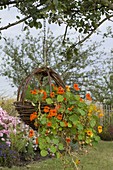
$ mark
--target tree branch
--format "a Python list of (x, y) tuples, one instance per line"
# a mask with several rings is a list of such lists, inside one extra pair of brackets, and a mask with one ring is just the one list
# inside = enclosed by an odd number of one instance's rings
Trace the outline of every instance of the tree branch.
[(66, 33), (67, 35), (68, 24), (67, 24), (65, 29), (64, 38), (62, 43), (64, 44), (65, 43)]
[(0, 27), (0, 31), (4, 30), (16, 25), (21, 23), (26, 20), (30, 18), (32, 16), (28, 16), (18, 21), (11, 23), (10, 23), (7, 25), (3, 27)]
[(112, 10), (113, 10), (113, 3), (108, 0), (97, 0), (97, 2), (101, 4), (106, 7), (107, 7)]
[(10, 5), (15, 4), (19, 4), (17, 3), (23, 2), (23, 0), (15, 1), (17, 0), (11, 1), (8, 0), (4, 2), (0, 2), (0, 6)]
[(102, 25), (105, 21), (111, 19), (109, 18), (113, 17), (113, 15), (110, 16), (105, 18), (100, 22), (96, 28), (91, 31), (91, 33), (89, 33), (86, 37), (79, 41), (75, 44), (71, 46), (71, 47), (75, 46), (79, 44), (81, 44), (89, 38), (96, 30), (96, 29), (100, 27), (100, 25)]

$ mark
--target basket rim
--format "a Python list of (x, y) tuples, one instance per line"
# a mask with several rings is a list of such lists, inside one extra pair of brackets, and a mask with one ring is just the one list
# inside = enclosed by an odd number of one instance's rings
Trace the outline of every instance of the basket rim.
[[(22, 81), (18, 89), (17, 94), (17, 101), (25, 102), (24, 101), (25, 97), (25, 93), (27, 89), (29, 83), (33, 76), (35, 76), (39, 74), (41, 74), (45, 77), (49, 77), (48, 78), (49, 85), (51, 86), (51, 79), (53, 79), (58, 86), (63, 86), (61, 87), (65, 88), (65, 84), (61, 78), (61, 76), (51, 68), (46, 66), (42, 66), (44, 67), (36, 68), (32, 71), (30, 75), (29, 75), (24, 79)], [(51, 91), (51, 87), (50, 86), (50, 91)]]

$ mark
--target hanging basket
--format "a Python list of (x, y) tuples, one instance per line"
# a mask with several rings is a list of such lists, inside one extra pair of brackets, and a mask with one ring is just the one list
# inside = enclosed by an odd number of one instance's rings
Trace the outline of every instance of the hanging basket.
[[(65, 84), (64, 83), (61, 79), (60, 75), (53, 70), (52, 68), (46, 67), (40, 67), (42, 68), (37, 68), (33, 70), (31, 74), (24, 79), (18, 89), (17, 100), (18, 101), (14, 102), (15, 107), (19, 114), (19, 116), (22, 120), (23, 121), (28, 125), (35, 130), (38, 128), (34, 125), (34, 121), (30, 121), (30, 115), (34, 112), (36, 111), (36, 104), (38, 109), (38, 103), (35, 104), (35, 107), (32, 103), (32, 101), (27, 101), (25, 98), (26, 92), (29, 84), (34, 81), (36, 85), (36, 88), (40, 88), (40, 86), (44, 86), (49, 85), (50, 87), (50, 92), (51, 90), (51, 85), (53, 82), (56, 86), (60, 86), (64, 88), (65, 88)], [(40, 105), (42, 112), (43, 113), (44, 106), (48, 104), (45, 103), (43, 101)], [(47, 80), (46, 84), (42, 84), (44, 83), (44, 78), (48, 79)]]

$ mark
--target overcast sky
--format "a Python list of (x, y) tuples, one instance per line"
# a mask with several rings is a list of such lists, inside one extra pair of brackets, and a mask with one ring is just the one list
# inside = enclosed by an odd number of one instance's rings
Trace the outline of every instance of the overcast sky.
[[(0, 23), (0, 27), (3, 26), (8, 25), (6, 24), (11, 23), (17, 20), (16, 15), (18, 15), (18, 13), (16, 9), (12, 8), (13, 9), (6, 10), (6, 8), (3, 12), (1, 9), (0, 14), (1, 19), (2, 17), (2, 22)], [(12, 97), (15, 90), (17, 90), (16, 88), (12, 88), (9, 84), (9, 81), (4, 78), (5, 77), (0, 77), (0, 94), (7, 95), (5, 96), (10, 96)], [(18, 36), (20, 34), (26, 34), (22, 32), (23, 24), (19, 24), (21, 25), (17, 25), (6, 30), (4, 30), (2, 31), (2, 35), (5, 37), (15, 38), (15, 36)], [(53, 32), (55, 36), (57, 36), (63, 34), (64, 34), (65, 29), (65, 25), (64, 25), (60, 27), (54, 24), (52, 24), (46, 27), (50, 27), (50, 28)], [(113, 39), (110, 38), (106, 40), (105, 45), (106, 51), (110, 51), (111, 47), (112, 49)], [(103, 24), (99, 29), (104, 32), (105, 31), (107, 26), (112, 26), (113, 23), (111, 22), (107, 22)], [(95, 41), (95, 40), (100, 41), (101, 37), (94, 34), (93, 34), (91, 38)], [(34, 29), (31, 29), (31, 31), (32, 35), (36, 36), (38, 30)], [(0, 46), (3, 42), (3, 41), (2, 39), (0, 42)], [(0, 51), (1, 53), (1, 49)], [(1, 63), (1, 59), (0, 61)]]

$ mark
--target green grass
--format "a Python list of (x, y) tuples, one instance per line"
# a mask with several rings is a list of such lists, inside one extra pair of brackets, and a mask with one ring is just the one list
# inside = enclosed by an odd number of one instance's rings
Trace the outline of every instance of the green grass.
[(103, 141), (99, 142), (99, 143), (96, 148), (90, 149), (88, 154), (86, 155), (81, 156), (81, 170), (112, 170), (113, 168), (113, 142), (108, 142)]
[[(92, 148), (88, 148), (88, 153), (86, 152), (83, 153), (85, 154), (80, 154), (79, 158), (81, 163), (80, 162), (79, 170), (112, 170), (113, 168), (113, 142), (108, 142), (100, 141), (98, 145), (96, 147)], [(53, 158), (55, 159), (50, 159), (38, 162), (35, 162), (26, 166), (27, 167), (14, 167), (10, 169), (11, 170), (28, 170), (26, 169), (32, 170), (74, 170), (74, 167), (73, 169), (69, 159), (68, 166), (66, 169), (64, 169), (63, 164), (63, 162), (61, 160), (57, 159)], [(3, 170), (9, 170), (8, 168), (3, 168)]]

